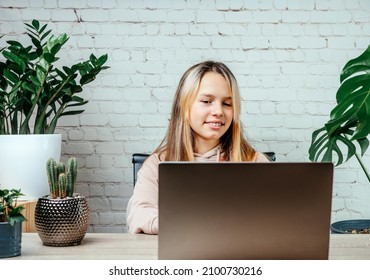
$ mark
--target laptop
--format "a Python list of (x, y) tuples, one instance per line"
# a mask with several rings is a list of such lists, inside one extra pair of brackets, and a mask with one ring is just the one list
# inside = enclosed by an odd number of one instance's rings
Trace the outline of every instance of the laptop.
[(159, 164), (159, 220), (158, 259), (214, 260), (218, 259), (273, 260), (305, 260), (328, 259), (333, 176), (333, 164), (320, 162), (286, 163), (281, 162), (267, 163), (237, 163), (225, 162), (219, 163), (163, 162)]

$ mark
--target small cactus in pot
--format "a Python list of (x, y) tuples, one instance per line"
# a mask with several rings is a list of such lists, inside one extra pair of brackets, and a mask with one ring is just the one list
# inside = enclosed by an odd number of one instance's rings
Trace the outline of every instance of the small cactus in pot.
[(49, 246), (68, 246), (79, 245), (83, 239), (87, 231), (89, 224), (89, 219), (90, 211), (86, 197), (74, 192), (77, 175), (77, 163), (76, 158), (71, 157), (65, 165), (63, 162), (58, 162), (51, 158), (47, 161), (46, 165), (50, 194), (39, 198), (35, 208), (35, 224), (37, 232), (44, 245)]
[(68, 197), (72, 197), (74, 193), (75, 183), (76, 185), (77, 171), (77, 162), (76, 158), (72, 157), (67, 161), (67, 166), (62, 162), (56, 162), (55, 158), (50, 158), (47, 162), (46, 166), (49, 186), (50, 192), (50, 197), (53, 199), (59, 198), (62, 199)]

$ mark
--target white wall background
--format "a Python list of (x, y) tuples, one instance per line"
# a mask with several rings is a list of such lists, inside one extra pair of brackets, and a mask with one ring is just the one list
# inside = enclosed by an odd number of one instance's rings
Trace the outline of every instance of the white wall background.
[[(91, 209), (91, 232), (126, 232), (125, 212), (128, 200), (132, 193), (132, 172), (131, 155), (135, 152), (151, 152), (160, 142), (165, 132), (173, 96), (180, 77), (186, 69), (195, 63), (208, 59), (218, 60), (226, 63), (238, 78), (243, 98), (243, 120), (247, 136), (259, 151), (276, 151), (278, 161), (308, 161), (308, 150), (312, 132), (326, 122), (330, 111), (335, 103), (335, 94), (339, 84), (339, 73), (346, 62), (362, 53), (370, 43), (370, 0), (259, 0), (197, 0), (179, 1), (161, 0), (157, 1), (141, 0), (47, 0), (0, 0), (0, 35), (6, 35), (1, 39), (0, 48), (8, 39), (18, 39), (25, 43), (30, 44), (26, 36), (24, 23), (30, 23), (32, 19), (37, 19), (52, 28), (56, 34), (66, 33), (71, 37), (61, 56), (61, 64), (68, 65), (86, 59), (92, 53), (99, 55), (108, 53), (110, 69), (105, 71), (92, 83), (87, 86), (82, 95), (89, 100), (82, 115), (61, 119), (57, 131), (63, 134), (62, 157), (77, 156), (79, 165), (79, 184), (77, 190), (88, 197)], [(370, 186), (355, 159), (335, 169), (332, 220), (352, 218), (370, 218)], [(368, 154), (364, 160), (370, 167), (370, 159)]]

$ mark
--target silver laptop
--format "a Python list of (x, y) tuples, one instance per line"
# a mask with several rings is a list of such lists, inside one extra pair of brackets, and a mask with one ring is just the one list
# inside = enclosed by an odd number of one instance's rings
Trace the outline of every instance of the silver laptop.
[(301, 163), (212, 163), (164, 162), (159, 164), (159, 236), (158, 259), (266, 259), (270, 260), (281, 259), (285, 260), (302, 259), (310, 260), (319, 259), (328, 259), (333, 176), (333, 164), (313, 162)]

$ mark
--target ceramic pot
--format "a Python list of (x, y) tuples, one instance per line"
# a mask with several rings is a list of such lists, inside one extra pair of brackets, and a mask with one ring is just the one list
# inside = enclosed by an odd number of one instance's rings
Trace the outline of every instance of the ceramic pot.
[(22, 229), (22, 223), (17, 222), (12, 226), (7, 222), (0, 222), (0, 258), (4, 258), (13, 257), (17, 256), (21, 254), (21, 249)]
[(49, 246), (72, 246), (81, 244), (82, 241), (88, 229), (90, 212), (87, 199), (83, 196), (75, 194), (75, 196), (62, 199), (52, 199), (47, 196), (39, 198), (36, 204), (35, 213), (35, 224), (36, 230), (44, 245)]
[(0, 169), (1, 187), (15, 188), (20, 189), (25, 196), (22, 196), (22, 200), (34, 200), (49, 193), (49, 190), (46, 171), (46, 162), (51, 156), (59, 162), (61, 154), (61, 134), (30, 134), (28, 135), (0, 135)]

